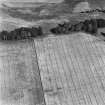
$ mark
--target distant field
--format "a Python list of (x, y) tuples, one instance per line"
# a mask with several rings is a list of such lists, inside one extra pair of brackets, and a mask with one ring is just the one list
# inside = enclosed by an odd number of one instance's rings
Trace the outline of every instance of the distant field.
[(74, 0), (76, 1), (72, 0), (65, 0), (66, 3), (69, 4), (70, 7), (75, 6), (76, 3), (77, 5), (77, 3), (86, 1), (90, 3), (88, 4), (90, 4), (92, 8), (101, 7), (99, 8), (104, 8), (105, 6), (105, 0)]
[[(72, 9), (76, 6), (75, 5), (84, 0), (76, 0), (75, 2), (71, 0), (67, 0), (66, 2), (58, 4), (54, 3), (31, 3), (33, 2), (26, 3), (20, 4), (22, 3), (13, 3), (2, 5), (2, 7), (0, 9), (1, 17), (2, 17), (4, 21), (5, 22), (1, 24), (2, 26), (1, 31), (2, 29), (11, 30), (16, 27), (26, 26), (31, 26), (40, 25), (40, 24), (44, 26), (44, 25), (46, 26), (50, 23), (55, 24), (59, 22), (68, 21), (68, 20), (72, 22), (70, 23), (76, 23), (74, 22), (80, 21), (85, 19), (89, 19), (94, 17), (94, 15), (97, 15), (96, 18), (105, 18), (105, 14), (100, 13), (82, 14), (77, 13), (77, 14), (72, 13)], [(97, 0), (87, 0), (91, 6), (92, 9), (100, 7), (104, 7), (104, 0), (99, 1)]]

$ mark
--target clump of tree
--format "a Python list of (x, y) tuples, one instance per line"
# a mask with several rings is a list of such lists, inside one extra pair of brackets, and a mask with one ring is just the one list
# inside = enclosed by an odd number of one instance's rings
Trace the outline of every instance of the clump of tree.
[[(56, 35), (67, 34), (74, 32), (82, 32), (80, 31), (92, 34), (97, 34), (98, 27), (99, 28), (104, 28), (105, 26), (105, 20), (103, 19), (89, 19), (91, 20), (86, 20), (79, 22), (75, 24), (71, 24), (70, 22), (64, 22), (63, 24), (59, 24), (55, 27), (51, 29), (50, 28), (50, 32)], [(46, 35), (43, 32), (42, 27), (38, 26), (40, 27), (34, 27), (28, 28), (30, 27), (24, 27), (18, 28), (12, 31), (8, 32), (9, 31), (4, 31), (0, 32), (0, 40), (20, 40), (34, 38), (40, 37), (44, 37)]]
[(82, 13), (91, 13), (98, 12), (105, 13), (105, 10), (103, 9), (92, 9), (94, 10), (90, 10), (79, 12)]
[(43, 32), (41, 27), (39, 26), (40, 27), (35, 28), (37, 27), (27, 28), (29, 27), (24, 27), (18, 28), (12, 31), (8, 32), (9, 31), (4, 31), (0, 32), (0, 39), (3, 40), (20, 40), (25, 39), (34, 38), (38, 37), (43, 36)]
[(104, 28), (105, 26), (105, 19), (96, 19), (97, 23), (97, 27), (100, 28)]
[(72, 32), (77, 32), (81, 31), (92, 34), (96, 34), (98, 29), (98, 28), (102, 28), (105, 27), (105, 20), (103, 19), (91, 19), (89, 20), (81, 21), (81, 22), (74, 24), (69, 23), (71, 22), (65, 22), (62, 24), (58, 24), (57, 27), (55, 27), (50, 30), (52, 33), (57, 35), (58, 33), (58, 35), (63, 34), (68, 34)]

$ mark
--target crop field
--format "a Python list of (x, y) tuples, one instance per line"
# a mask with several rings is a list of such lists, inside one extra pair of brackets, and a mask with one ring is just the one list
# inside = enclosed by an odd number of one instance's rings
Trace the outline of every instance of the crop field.
[(62, 35), (54, 36), (49, 30), (54, 27), (58, 25), (58, 23), (64, 23), (64, 21), (68, 21), (72, 24), (74, 24), (87, 19), (95, 18), (101, 19), (105, 19), (105, 12), (96, 12), (98, 11), (88, 13), (84, 12), (85, 13), (74, 13), (73, 11), (77, 4), (83, 1), (89, 2), (90, 9), (94, 9), (98, 8), (105, 9), (105, 0), (74, 0), (65, 0), (65, 2), (59, 3), (46, 3), (18, 2), (11, 2), (0, 4), (0, 31), (5, 30), (10, 31), (20, 27), (34, 27), (41, 26), (45, 35), (49, 35), (47, 37), (29, 40), (13, 41), (1, 41), (0, 44), (0, 105), (105, 105), (105, 41), (103, 41), (104, 37), (100, 35), (101, 31), (105, 33), (105, 28), (99, 28), (97, 34), (97, 39), (95, 36), (81, 32), (68, 34), (69, 35)]
[(42, 88), (40, 77), (40, 72), (39, 74), (38, 66), (36, 58), (35, 50), (33, 45), (32, 43), (34, 42), (26, 40), (28, 41), (16, 42), (0, 42), (0, 105), (40, 105), (38, 104), (42, 105), (44, 102), (44, 100)]
[(71, 34), (67, 36), (66, 35), (58, 36), (54, 37), (56, 36), (51, 35), (48, 37), (41, 39), (28, 40), (13, 42), (0, 42), (0, 95), (1, 93), (0, 100), (0, 105), (104, 105), (105, 103), (105, 42), (100, 39), (85, 33), (74, 33), (76, 34)]
[(45, 96), (46, 104), (47, 105), (104, 105), (105, 101), (105, 74), (104, 66), (105, 61), (104, 57), (105, 55), (105, 51), (104, 46), (105, 48), (105, 43), (102, 41), (96, 38), (86, 34), (80, 33), (76, 34), (74, 34), (70, 36), (52, 37), (46, 38), (43, 42), (35, 41), (36, 48), (38, 57), (38, 59), (40, 70), (43, 86)]

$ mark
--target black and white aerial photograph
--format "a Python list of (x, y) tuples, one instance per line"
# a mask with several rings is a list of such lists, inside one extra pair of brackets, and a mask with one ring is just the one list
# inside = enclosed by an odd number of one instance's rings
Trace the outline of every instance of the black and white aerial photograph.
[(0, 105), (105, 105), (105, 0), (0, 0)]

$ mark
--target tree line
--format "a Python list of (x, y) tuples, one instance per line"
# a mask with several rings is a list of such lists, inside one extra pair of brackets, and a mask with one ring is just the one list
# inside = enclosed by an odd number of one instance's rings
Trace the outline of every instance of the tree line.
[[(71, 24), (70, 22), (64, 22), (63, 24), (59, 24), (55, 27), (51, 28), (49, 31), (55, 35), (68, 34), (72, 33), (73, 32), (77, 32), (81, 31), (92, 34), (96, 34), (98, 30), (98, 28), (104, 28), (105, 26), (105, 20), (103, 19), (91, 19), (87, 20), (81, 21), (75, 24)], [(30, 27), (32, 28), (27, 27), (23, 27), (15, 29), (13, 31), (7, 32), (9, 31), (4, 31), (0, 32), (0, 40), (19, 40), (33, 38), (41, 37), (45, 36), (45, 35), (41, 26), (37, 27)]]
[(78, 24), (72, 24), (69, 22), (64, 22), (63, 24), (59, 24), (55, 27), (50, 30), (52, 33), (57, 35), (64, 34), (68, 34), (72, 32), (77, 32), (81, 31), (92, 34), (96, 34), (98, 30), (98, 28), (104, 28), (105, 26), (105, 20), (103, 19), (91, 19), (83, 21), (76, 23)]
[(39, 36), (42, 36), (43, 34), (42, 28), (40, 26), (38, 27), (34, 27), (30, 28), (28, 27), (24, 27), (18, 28), (12, 31), (8, 32), (9, 31), (4, 31), (0, 32), (0, 39), (3, 40), (20, 40), (24, 39), (35, 38)]

